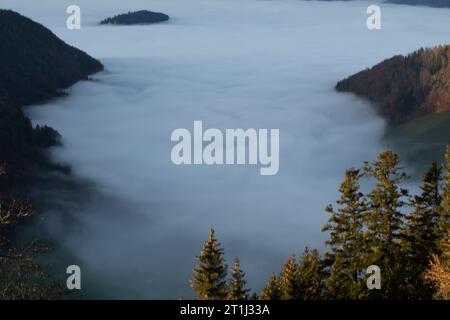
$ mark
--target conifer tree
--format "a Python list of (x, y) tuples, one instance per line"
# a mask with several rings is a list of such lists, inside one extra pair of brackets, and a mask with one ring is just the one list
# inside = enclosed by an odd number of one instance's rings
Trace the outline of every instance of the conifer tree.
[(367, 221), (367, 236), (369, 252), (365, 259), (366, 266), (375, 265), (379, 266), (382, 272), (382, 290), (369, 290), (369, 298), (382, 298), (386, 299), (399, 298), (404, 298), (406, 293), (405, 273), (404, 266), (406, 265), (402, 248), (402, 233), (404, 225), (404, 214), (402, 211), (407, 203), (409, 195), (408, 191), (400, 187), (401, 184), (407, 177), (399, 166), (399, 156), (391, 151), (386, 151), (378, 154), (378, 159), (371, 164), (366, 163), (365, 169), (367, 176), (375, 178), (376, 184), (374, 188), (368, 195), (370, 201), (368, 210)]
[(319, 300), (322, 296), (324, 275), (323, 270), (322, 262), (320, 258), (317, 250), (310, 250), (306, 247), (303, 254), (298, 267), (298, 273), (297, 278), (299, 289), (299, 294), (298, 298), (302, 300)]
[(249, 300), (259, 300), (259, 297), (257, 293), (255, 292), (253, 292), (249, 298)]
[(231, 271), (231, 279), (229, 284), (228, 293), (228, 300), (248, 300), (248, 293), (250, 290), (246, 288), (245, 274), (240, 268), (240, 261), (236, 257), (234, 265)]
[(407, 275), (410, 287), (408, 289), (411, 299), (431, 299), (433, 295), (434, 289), (433, 284), (424, 277), (433, 252), (436, 252), (439, 235), (437, 231), (436, 225), (440, 218), (442, 207), (442, 198), (440, 188), (442, 177), (442, 171), (436, 162), (433, 162), (431, 167), (422, 178), (421, 190), (421, 194), (414, 197), (413, 203), (414, 207), (414, 211), (406, 218), (407, 224), (405, 231), (405, 249), (408, 261), (407, 265), (408, 269)]
[(275, 273), (272, 273), (272, 274), (269, 280), (263, 289), (262, 289), (260, 297), (261, 300), (281, 300), (282, 296), (282, 292), (279, 278), (277, 277)]
[(298, 275), (299, 274), (298, 265), (295, 256), (291, 256), (288, 261), (284, 266), (280, 274), (280, 282), (282, 293), (282, 300), (294, 300), (299, 299), (300, 295), (300, 291)]
[[(445, 156), (445, 176), (442, 171), (435, 161), (422, 178), (420, 194), (411, 199), (408, 190), (402, 188), (402, 184), (407, 177), (400, 167), (398, 156), (390, 150), (379, 154), (377, 160), (371, 163), (366, 163), (364, 170), (351, 169), (346, 171), (345, 178), (339, 189), (341, 195), (335, 208), (330, 205), (326, 210), (330, 215), (329, 221), (322, 230), (330, 233), (330, 237), (326, 244), (331, 248), (322, 261), (317, 251), (306, 248), (299, 263), (293, 255), (283, 267), (279, 277), (273, 274), (261, 292), (261, 299), (270, 300), (319, 299), (323, 298), (340, 299), (363, 299), (370, 298), (395, 299), (410, 298), (417, 299), (430, 298), (437, 288), (436, 299), (450, 299), (450, 220), (450, 145)], [(232, 277), (229, 283), (226, 282), (226, 266), (222, 250), (211, 229), (209, 238), (201, 251), (191, 284), (199, 299), (248, 299), (245, 278), (237, 258), (232, 271)], [(365, 269), (371, 265), (377, 265), (381, 270), (381, 290), (367, 290), (365, 280)], [(376, 186), (365, 196), (360, 190), (360, 180), (364, 176), (374, 180)], [(405, 215), (405, 209), (412, 206), (413, 210), (409, 215)], [(444, 229), (449, 236), (443, 236)]]
[(364, 289), (364, 285), (360, 275), (363, 268), (363, 260), (365, 245), (363, 232), (364, 220), (367, 208), (364, 196), (360, 191), (360, 183), (361, 175), (359, 170), (353, 168), (346, 171), (344, 180), (341, 185), (339, 191), (341, 195), (337, 203), (339, 207), (336, 211), (331, 204), (325, 209), (330, 215), (329, 222), (322, 228), (322, 232), (330, 232), (330, 239), (325, 242), (330, 248), (330, 252), (325, 252), (325, 264), (329, 270), (330, 274), (325, 284), (327, 297), (333, 299), (357, 299)]
[(210, 229), (209, 239), (205, 241), (204, 245), (198, 257), (196, 257), (198, 264), (193, 270), (194, 274), (190, 282), (192, 289), (197, 293), (197, 299), (204, 300), (219, 300), (226, 299), (227, 295), (227, 282), (226, 284), (227, 266), (225, 260), (223, 257), (223, 250), (215, 237), (215, 233), (213, 228)]

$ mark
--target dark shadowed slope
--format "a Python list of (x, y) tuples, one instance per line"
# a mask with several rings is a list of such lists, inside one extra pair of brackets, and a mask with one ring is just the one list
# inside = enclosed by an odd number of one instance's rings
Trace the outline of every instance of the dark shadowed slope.
[(59, 95), (61, 90), (90, 75), (103, 69), (102, 64), (85, 53), (65, 43), (43, 26), (15, 12), (8, 10), (0, 10), (0, 162), (8, 167), (10, 173), (22, 174), (31, 170), (42, 158), (42, 150), (46, 147), (56, 144), (58, 140), (58, 134), (53, 129), (46, 127), (33, 128), (30, 121), (22, 112), (20, 106), (39, 102)]
[(45, 27), (12, 11), (6, 10), (0, 10), (0, 96), (4, 102), (18, 106), (32, 103), (56, 96), (61, 89), (69, 86), (93, 73), (102, 70), (101, 63), (79, 50), (66, 44)]

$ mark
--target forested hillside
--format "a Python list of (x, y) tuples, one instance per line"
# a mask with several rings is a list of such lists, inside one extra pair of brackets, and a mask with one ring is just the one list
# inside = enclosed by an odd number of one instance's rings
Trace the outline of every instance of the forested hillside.
[(450, 0), (389, 0), (386, 2), (399, 4), (418, 5), (422, 5), (436, 7), (449, 8), (450, 6)]
[(450, 46), (441, 46), (431, 49), (421, 49), (407, 56), (398, 55), (384, 61), (369, 69), (365, 70), (337, 83), (336, 90), (344, 92), (351, 92), (375, 102), (379, 107), (382, 114), (392, 122), (402, 122), (422, 115), (446, 112), (450, 110)]
[(31, 169), (34, 163), (39, 160), (42, 148), (58, 143), (58, 134), (52, 129), (47, 127), (39, 128), (32, 128), (31, 122), (21, 111), (22, 106), (43, 101), (62, 94), (62, 90), (80, 80), (85, 79), (92, 73), (102, 70), (102, 64), (85, 53), (67, 44), (58, 38), (49, 30), (43, 26), (15, 12), (8, 10), (0, 10), (0, 161), (9, 171), (22, 173)]
[(61, 298), (64, 293), (64, 287), (47, 279), (48, 275), (36, 260), (38, 256), (48, 250), (47, 246), (34, 241), (23, 245), (17, 241), (17, 227), (24, 224), (35, 216), (36, 208), (26, 197), (26, 190), (36, 170), (47, 167), (51, 164), (46, 155), (45, 149), (59, 143), (59, 133), (48, 127), (33, 127), (29, 118), (25, 116), (20, 107), (25, 105), (39, 102), (61, 95), (63, 89), (82, 79), (86, 79), (91, 74), (103, 69), (102, 64), (81, 51), (68, 45), (58, 38), (49, 30), (37, 23), (12, 11), (0, 9), (0, 258), (0, 299), (48, 299)]

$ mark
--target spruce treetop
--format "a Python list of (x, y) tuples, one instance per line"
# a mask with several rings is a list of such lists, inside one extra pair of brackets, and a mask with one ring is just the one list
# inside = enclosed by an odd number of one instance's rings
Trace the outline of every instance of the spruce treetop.
[(229, 285), (229, 289), (228, 299), (233, 300), (248, 300), (248, 293), (250, 290), (246, 288), (247, 283), (245, 279), (245, 274), (240, 268), (240, 260), (236, 257), (234, 265), (231, 271), (232, 276)]
[(209, 239), (205, 241), (199, 256), (195, 257), (199, 264), (193, 269), (194, 274), (191, 280), (191, 286), (196, 293), (198, 299), (205, 300), (216, 300), (225, 299), (227, 296), (227, 286), (226, 284), (227, 268), (226, 262), (223, 256), (223, 250), (220, 246), (220, 244), (215, 237), (215, 233), (213, 228), (210, 228)]

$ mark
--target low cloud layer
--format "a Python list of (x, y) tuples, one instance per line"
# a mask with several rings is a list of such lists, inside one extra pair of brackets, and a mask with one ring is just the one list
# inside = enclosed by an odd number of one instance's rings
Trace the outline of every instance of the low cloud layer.
[[(72, 232), (52, 231), (67, 250), (72, 252), (88, 277), (98, 286), (96, 293), (109, 297), (172, 298), (192, 296), (187, 281), (209, 227), (214, 226), (229, 260), (238, 255), (252, 288), (259, 289), (272, 271), (277, 271), (290, 254), (302, 252), (304, 246), (323, 248), (324, 235), (319, 232), (327, 218), (323, 207), (335, 200), (344, 169), (374, 158), (383, 147), (380, 142), (385, 124), (367, 103), (348, 95), (336, 93), (333, 88), (338, 80), (396, 54), (404, 54), (423, 46), (450, 43), (448, 10), (389, 5), (383, 5), (383, 30), (367, 31), (365, 10), (367, 1), (339, 2), (201, 0), (77, 1), (83, 12), (83, 27), (79, 32), (65, 29), (65, 7), (72, 3), (46, 0), (31, 4), (27, 1), (7, 0), (3, 6), (10, 7), (43, 23), (68, 42), (101, 59), (108, 71), (95, 75), (95, 82), (82, 82), (71, 88), (69, 97), (29, 109), (28, 113), (36, 123), (49, 124), (60, 132), (64, 139), (64, 147), (54, 150), (54, 159), (71, 164), (76, 175), (91, 180), (99, 194), (86, 199), (71, 213), (76, 223)], [(205, 128), (280, 128), (280, 169), (276, 176), (260, 176), (256, 166), (175, 166), (170, 159), (172, 131), (177, 128), (192, 128), (194, 120), (202, 120)], [(172, 17), (169, 23), (134, 27), (96, 26), (97, 22), (108, 16), (134, 9), (147, 9), (164, 12)]]

